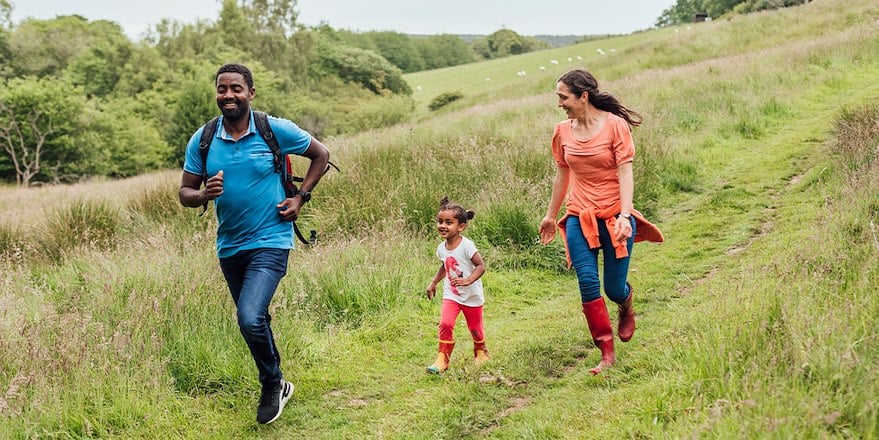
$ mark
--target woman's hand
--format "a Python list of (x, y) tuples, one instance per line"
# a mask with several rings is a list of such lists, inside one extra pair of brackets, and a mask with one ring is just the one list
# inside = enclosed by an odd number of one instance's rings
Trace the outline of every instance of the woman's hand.
[(545, 245), (551, 242), (555, 238), (556, 232), (556, 222), (554, 218), (548, 217), (544, 217), (541, 221), (539, 227), (539, 231), (541, 244)]
[(429, 300), (432, 300), (436, 294), (436, 290), (437, 286), (435, 283), (431, 283), (427, 288), (426, 290), (426, 294)]
[(631, 220), (623, 217), (617, 217), (614, 228), (614, 236), (617, 241), (622, 243), (627, 241), (632, 235), (632, 231)]

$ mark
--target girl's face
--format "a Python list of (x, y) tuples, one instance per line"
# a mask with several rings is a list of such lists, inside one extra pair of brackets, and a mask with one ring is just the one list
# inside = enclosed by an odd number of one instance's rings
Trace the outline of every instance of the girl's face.
[(459, 222), (455, 215), (455, 212), (451, 210), (440, 210), (437, 216), (437, 229), (441, 237), (447, 240), (451, 239), (459, 235), (466, 228), (467, 224)]

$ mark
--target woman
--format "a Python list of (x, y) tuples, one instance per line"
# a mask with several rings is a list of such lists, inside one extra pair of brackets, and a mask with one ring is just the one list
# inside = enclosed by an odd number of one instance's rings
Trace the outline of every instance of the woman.
[[(574, 266), (578, 279), (583, 311), (594, 342), (601, 352), (601, 361), (590, 372), (596, 375), (615, 362), (613, 333), (606, 305), (601, 295), (598, 274), (598, 252), (603, 252), (605, 294), (619, 306), (618, 335), (624, 343), (634, 336), (635, 324), (632, 300), (633, 288), (626, 282), (633, 242), (645, 240), (659, 242), (663, 240), (661, 232), (632, 207), (634, 187), (632, 165), (635, 152), (630, 127), (641, 124), (641, 115), (625, 107), (611, 94), (600, 92), (595, 78), (588, 71), (577, 69), (566, 73), (559, 78), (557, 85), (558, 106), (566, 111), (568, 119), (556, 125), (552, 139), (552, 153), (557, 165), (549, 206), (539, 228), (542, 243), (546, 244), (554, 240), (557, 224), (565, 244), (569, 267)], [(566, 211), (561, 220), (555, 221), (564, 200)]]

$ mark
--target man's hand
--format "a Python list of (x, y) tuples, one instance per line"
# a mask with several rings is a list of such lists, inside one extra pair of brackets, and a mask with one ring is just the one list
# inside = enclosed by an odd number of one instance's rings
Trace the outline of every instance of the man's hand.
[(205, 202), (215, 199), (223, 194), (223, 187), (224, 183), (223, 170), (220, 170), (216, 175), (209, 177), (205, 185), (203, 192), (205, 198)]
[(287, 198), (276, 206), (279, 213), (285, 221), (293, 221), (297, 220), (300, 211), (304, 203), (302, 197), (297, 195), (291, 198)]

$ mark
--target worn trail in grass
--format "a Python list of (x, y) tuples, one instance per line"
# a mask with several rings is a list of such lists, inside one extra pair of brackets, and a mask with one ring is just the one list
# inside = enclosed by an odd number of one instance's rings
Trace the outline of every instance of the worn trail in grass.
[[(677, 210), (663, 226), (668, 242), (658, 247), (639, 247), (634, 275), (636, 285), (642, 286), (637, 303), (639, 329), (635, 341), (626, 345), (617, 342), (618, 366), (603, 377), (590, 378), (587, 370), (598, 357), (595, 352), (559, 386), (548, 390), (501, 424), (494, 434), (513, 437), (550, 436), (575, 437), (587, 432), (596, 438), (648, 435), (678, 422), (679, 436), (709, 428), (720, 417), (723, 408), (751, 410), (760, 403), (743, 396), (731, 396), (713, 401), (700, 401), (699, 383), (688, 382), (679, 355), (693, 343), (703, 343), (698, 325), (706, 323), (697, 316), (712, 316), (716, 325), (733, 327), (762, 319), (760, 315), (742, 316), (731, 312), (730, 302), (751, 300), (773, 274), (765, 266), (793, 260), (787, 255), (770, 255), (767, 250), (798, 240), (807, 248), (810, 238), (807, 225), (815, 224), (821, 213), (813, 208), (826, 197), (813, 180), (828, 166), (826, 140), (833, 116), (840, 108), (879, 98), (879, 86), (872, 84), (869, 88), (840, 86), (834, 94), (820, 89), (800, 100), (800, 110), (772, 135), (736, 147), (734, 160), (720, 166), (702, 194), (668, 210)], [(875, 64), (849, 73), (847, 80), (853, 85), (879, 72)], [(779, 298), (794, 293), (781, 290), (768, 293)], [(701, 380), (726, 380), (721, 377), (705, 377)], [(708, 157), (718, 154), (709, 150), (702, 152)]]
[[(462, 326), (457, 329), (458, 342), (451, 370), (441, 377), (425, 375), (422, 368), (432, 360), (435, 327), (417, 321), (434, 312), (430, 303), (410, 317), (388, 319), (396, 325), (385, 328), (375, 323), (354, 333), (340, 333), (328, 350), (340, 354), (333, 361), (297, 371), (302, 391), (276, 429), (332, 437), (356, 433), (378, 437), (572, 437), (588, 432), (598, 437), (647, 435), (658, 428), (682, 435), (715, 424), (724, 411), (747, 410), (761, 404), (742, 396), (709, 399), (697, 389), (702, 381), (725, 380), (709, 376), (693, 382), (693, 366), (682, 365), (689, 344), (705, 344), (700, 334), (716, 325), (731, 325), (760, 316), (738, 316), (732, 310), (737, 297), (752, 298), (767, 275), (763, 267), (784, 256), (773, 256), (764, 250), (788, 240), (805, 239), (788, 233), (792, 225), (812, 223), (818, 211), (797, 207), (819, 205), (824, 195), (814, 189), (814, 176), (825, 166), (828, 123), (840, 108), (879, 97), (879, 86), (862, 87), (864, 78), (879, 76), (879, 66), (869, 63), (850, 70), (833, 85), (819, 86), (796, 101), (795, 109), (756, 139), (736, 139), (694, 151), (709, 170), (698, 194), (664, 208), (662, 226), (668, 242), (660, 246), (637, 245), (632, 280), (637, 289), (638, 332), (633, 343), (617, 343), (618, 364), (606, 374), (592, 378), (588, 372), (598, 358), (580, 313), (575, 281), (570, 274), (559, 276), (538, 272), (489, 272), (485, 281), (491, 296), (486, 309), (487, 332), (493, 360), (481, 369), (470, 367), (470, 343)], [(708, 316), (729, 321), (710, 323), (703, 319)], [(411, 326), (398, 324), (410, 320)]]

